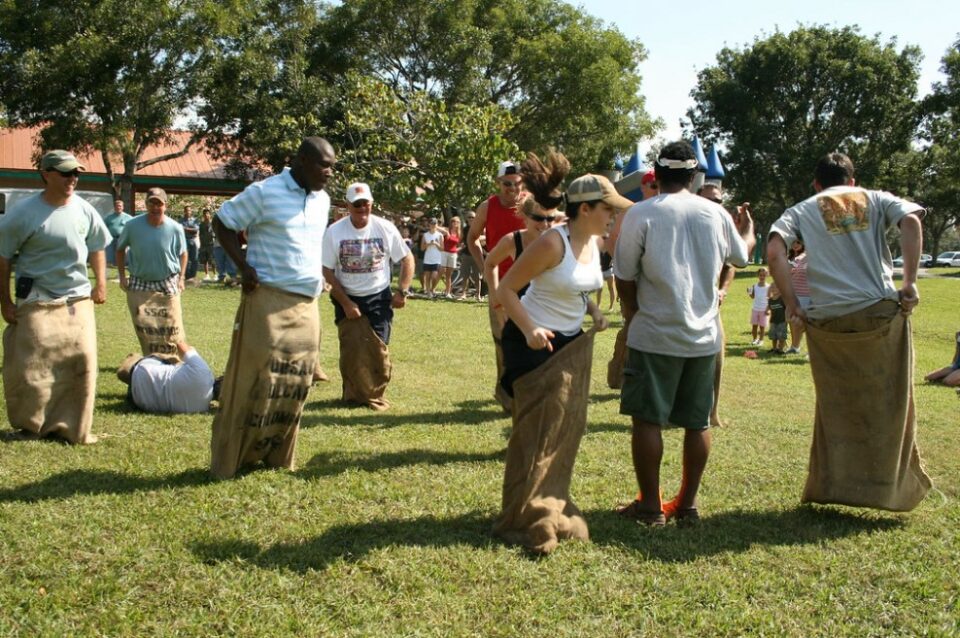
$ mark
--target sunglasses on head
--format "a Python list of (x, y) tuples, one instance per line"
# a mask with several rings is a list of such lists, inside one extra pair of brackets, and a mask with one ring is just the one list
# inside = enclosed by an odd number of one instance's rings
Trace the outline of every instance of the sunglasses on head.
[(58, 173), (61, 177), (66, 178), (79, 177), (80, 173), (79, 170), (75, 169), (70, 171), (62, 171), (55, 169), (49, 169), (48, 172), (54, 172)]
[(548, 216), (542, 215), (532, 214), (528, 216), (533, 220), (537, 222), (554, 222), (557, 216), (552, 215)]

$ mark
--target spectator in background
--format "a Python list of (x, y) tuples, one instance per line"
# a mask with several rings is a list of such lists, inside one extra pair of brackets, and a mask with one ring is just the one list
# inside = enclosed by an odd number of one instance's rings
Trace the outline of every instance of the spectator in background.
[(212, 214), (209, 208), (205, 208), (202, 213), (202, 217), (199, 228), (199, 240), (200, 246), (198, 254), (198, 264), (203, 267), (204, 273), (204, 281), (211, 281), (213, 278), (210, 273), (211, 266), (215, 267), (213, 250), (214, 240), (214, 234), (212, 226)]
[(195, 278), (198, 270), (198, 256), (200, 244), (199, 233), (200, 224), (194, 216), (190, 205), (185, 205), (182, 223), (183, 230), (186, 240), (187, 252), (186, 281), (195, 282)]
[(445, 289), (445, 296), (448, 300), (453, 298), (452, 290), (453, 282), (453, 271), (457, 268), (459, 248), (463, 239), (461, 228), (461, 220), (457, 215), (451, 218), (449, 227), (443, 239), (443, 248), (441, 258), (441, 273), (444, 281)]
[(105, 251), (107, 265), (116, 266), (116, 241), (127, 222), (131, 220), (132, 216), (124, 212), (124, 204), (121, 198), (115, 198), (113, 205), (113, 212), (104, 217), (104, 222), (112, 238)]
[(444, 234), (439, 230), (438, 221), (435, 217), (429, 217), (427, 232), (421, 234), (421, 248), (423, 252), (423, 281), (425, 294), (430, 298), (434, 297), (434, 291), (439, 279), (439, 271), (442, 259), (442, 253)]

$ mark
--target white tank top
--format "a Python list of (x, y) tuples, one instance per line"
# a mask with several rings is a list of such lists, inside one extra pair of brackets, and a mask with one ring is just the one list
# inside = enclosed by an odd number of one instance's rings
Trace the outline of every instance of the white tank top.
[(595, 241), (591, 241), (592, 255), (589, 263), (583, 264), (579, 263), (573, 254), (566, 227), (553, 228), (549, 232), (557, 232), (562, 239), (564, 247), (563, 258), (558, 265), (545, 271), (531, 281), (528, 289), (520, 301), (534, 324), (568, 336), (574, 335), (580, 330), (587, 307), (587, 297), (589, 293), (602, 287), (603, 280), (598, 251)]

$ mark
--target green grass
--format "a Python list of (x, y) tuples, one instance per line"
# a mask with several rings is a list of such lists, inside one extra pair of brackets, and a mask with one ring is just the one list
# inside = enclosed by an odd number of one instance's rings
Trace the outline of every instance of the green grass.
[[(960, 316), (960, 278), (923, 279), (914, 325), (920, 449), (936, 488), (913, 514), (902, 515), (838, 507), (799, 507), (812, 426), (813, 394), (808, 365), (800, 357), (745, 359), (749, 340), (748, 273), (741, 273), (723, 310), (730, 343), (721, 408), (727, 427), (717, 432), (701, 495), (701, 528), (644, 530), (613, 515), (610, 508), (636, 492), (630, 459), (628, 419), (618, 414), (618, 394), (603, 383), (615, 330), (597, 336), (588, 427), (574, 473), (572, 492), (590, 524), (591, 543), (566, 543), (546, 559), (533, 559), (488, 534), (499, 504), (503, 454), (510, 425), (491, 398), (494, 371), (485, 308), (475, 304), (414, 300), (397, 315), (393, 340), (394, 379), (387, 394), (394, 406), (387, 414), (340, 407), (336, 342), (329, 299), (320, 300), (325, 334), (321, 359), (333, 382), (315, 386), (308, 401), (294, 471), (255, 471), (224, 483), (207, 480), (211, 416), (148, 416), (127, 411), (114, 367), (137, 344), (119, 290), (111, 283), (109, 304), (97, 309), (101, 371), (94, 431), (102, 440), (89, 448), (45, 442), (0, 442), (0, 636), (383, 636), (759, 636), (960, 636), (958, 508), (960, 401), (954, 391), (922, 382), (924, 372), (947, 363)], [(189, 289), (183, 298), (187, 335), (218, 372), (225, 364), (238, 290)], [(677, 488), (681, 435), (668, 432), (663, 470), (666, 493)]]

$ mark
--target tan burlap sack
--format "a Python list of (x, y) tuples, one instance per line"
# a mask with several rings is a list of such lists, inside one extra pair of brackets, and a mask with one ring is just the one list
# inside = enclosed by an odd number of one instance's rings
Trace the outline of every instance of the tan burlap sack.
[(612, 389), (621, 389), (623, 382), (623, 373), (627, 355), (627, 341), (628, 325), (625, 324), (617, 333), (615, 343), (613, 355), (607, 366), (607, 384)]
[(911, 328), (908, 318), (899, 313), (896, 302), (886, 301), (856, 313), (833, 320), (807, 323), (808, 348), (816, 392), (816, 411), (808, 477), (802, 498), (803, 502), (832, 503), (897, 511), (909, 511), (916, 507), (931, 487), (931, 481), (923, 469), (915, 441), (916, 425), (913, 390), (913, 357)]
[(488, 304), (488, 315), (495, 348), (496, 370), (494, 397), (506, 412), (510, 413), (513, 400), (507, 392), (501, 387), (500, 382), (504, 372), (504, 360), (502, 348), (502, 329), (497, 318), (496, 312), (491, 304)]
[(316, 363), (320, 326), (317, 305), (313, 299), (289, 293), (261, 284), (254, 292), (242, 295), (235, 321), (230, 353), (221, 389), (220, 408), (213, 421), (211, 473), (217, 478), (231, 478), (241, 466), (262, 461), (270, 467), (293, 468), (296, 443), (303, 406), (309, 392)]
[(177, 343), (186, 340), (183, 325), (180, 295), (169, 296), (159, 292), (127, 291), (127, 304), (138, 339), (144, 356), (157, 353), (166, 354), (177, 354)]
[(586, 521), (570, 497), (569, 491), (572, 472), (580, 441), (585, 430), (595, 330), (591, 330), (569, 344), (538, 368), (520, 377), (514, 382), (513, 427), (507, 450), (502, 498), (502, 511), (494, 525), (494, 533), (512, 544), (519, 544), (536, 553), (550, 553), (561, 539), (573, 538), (587, 540), (589, 535)]
[(342, 399), (349, 402), (365, 405), (375, 410), (385, 410), (389, 408), (389, 403), (383, 396), (391, 378), (392, 368), (388, 347), (373, 330), (366, 315), (357, 319), (344, 319), (337, 325), (340, 345), (340, 357), (339, 364), (342, 380)]
[(40, 436), (54, 434), (74, 443), (93, 443), (97, 438), (91, 434), (98, 367), (96, 333), (93, 304), (89, 297), (68, 303), (32, 303), (17, 307), (17, 324), (7, 326), (3, 334), (3, 371), (4, 391), (9, 421), (12, 427)]

